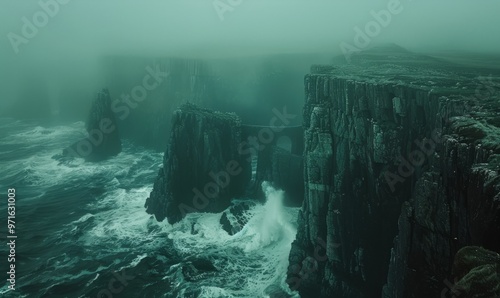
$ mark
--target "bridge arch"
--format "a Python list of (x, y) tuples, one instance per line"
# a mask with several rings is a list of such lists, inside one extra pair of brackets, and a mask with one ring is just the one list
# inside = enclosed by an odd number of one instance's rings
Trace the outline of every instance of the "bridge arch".
[(291, 146), (290, 153), (297, 155), (302, 155), (304, 148), (304, 128), (301, 126), (296, 126), (278, 127), (255, 125), (242, 125), (242, 139), (246, 140), (250, 137), (256, 137), (259, 145), (270, 146), (279, 146), (278, 141), (285, 137), (289, 139)]

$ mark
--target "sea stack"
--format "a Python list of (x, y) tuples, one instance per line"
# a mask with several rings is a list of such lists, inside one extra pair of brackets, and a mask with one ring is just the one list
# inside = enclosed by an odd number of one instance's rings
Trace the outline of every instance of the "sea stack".
[(108, 89), (103, 89), (97, 96), (92, 105), (86, 125), (87, 137), (73, 144), (68, 148), (63, 151), (63, 156), (81, 157), (88, 161), (94, 162), (103, 160), (121, 153), (121, 142), (116, 119), (111, 107), (111, 98)]

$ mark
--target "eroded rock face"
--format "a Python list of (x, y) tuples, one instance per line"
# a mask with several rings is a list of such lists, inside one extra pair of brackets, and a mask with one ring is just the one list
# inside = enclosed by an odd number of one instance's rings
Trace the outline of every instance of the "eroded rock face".
[(165, 155), (163, 168), (159, 172), (152, 191), (145, 205), (148, 213), (154, 214), (157, 220), (161, 221), (166, 218), (171, 223), (179, 222), (188, 212), (219, 212), (229, 207), (231, 199), (243, 195), (251, 174), (249, 162), (239, 153), (238, 146), (241, 142), (241, 120), (234, 114), (222, 113), (200, 108), (187, 103), (174, 113), (172, 123), (172, 131), (169, 146)]
[(84, 158), (88, 161), (100, 161), (116, 155), (121, 152), (121, 142), (115, 115), (111, 107), (112, 100), (108, 89), (103, 89), (97, 96), (93, 103), (86, 123), (87, 137), (73, 144), (68, 148), (63, 150), (63, 156), (80, 157)]
[(487, 250), (481, 247), (473, 246), (468, 246), (459, 250), (455, 257), (453, 267), (453, 273), (456, 281), (454, 289), (457, 296), (468, 298), (477, 297), (500, 297), (500, 255), (495, 252)]
[[(353, 65), (337, 68), (313, 67), (312, 74), (305, 77), (306, 103), (304, 110), (305, 142), (304, 160), (305, 198), (299, 217), (298, 232), (289, 256), (288, 282), (291, 288), (299, 291), (302, 297), (437, 297), (446, 286), (443, 282), (450, 277), (454, 253), (467, 245), (481, 245), (500, 252), (500, 184), (499, 169), (495, 162), (499, 153), (497, 135), (500, 128), (491, 124), (495, 108), (481, 108), (481, 113), (473, 114), (474, 108), (481, 106), (473, 94), (478, 83), (469, 76), (459, 76), (450, 70), (441, 70), (429, 64), (419, 67), (418, 57), (414, 57), (415, 65), (407, 66), (401, 62)], [(453, 117), (461, 115), (467, 118), (467, 122)]]
[[(403, 210), (399, 220), (399, 231), (391, 257), (388, 283), (384, 290), (388, 297), (417, 297), (433, 295), (445, 291), (450, 291), (449, 281), (453, 280), (450, 272), (454, 254), (462, 247), (470, 245), (480, 245), (496, 251), (500, 251), (500, 184), (499, 166), (495, 161), (498, 151), (486, 149), (491, 145), (490, 131), (485, 134), (463, 135), (463, 130), (456, 125), (457, 119), (453, 119), (443, 136), (443, 141), (438, 152), (415, 183), (412, 196)], [(482, 122), (470, 116), (466, 122)], [(482, 140), (487, 140), (489, 144), (484, 144)], [(493, 131), (498, 129), (490, 127)]]

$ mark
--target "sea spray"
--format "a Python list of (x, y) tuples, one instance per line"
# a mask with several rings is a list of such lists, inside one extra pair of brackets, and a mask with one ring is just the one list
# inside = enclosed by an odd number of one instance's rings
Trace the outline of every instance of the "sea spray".
[[(28, 194), (25, 200), (34, 208), (21, 208), (21, 216), (32, 219), (25, 230), (30, 240), (42, 235), (44, 240), (18, 246), (21, 252), (34, 247), (43, 254), (43, 258), (30, 262), (20, 269), (18, 282), (28, 286), (20, 289), (20, 296), (29, 297), (39, 294), (50, 296), (54, 290), (61, 289), (72, 291), (69, 296), (96, 297), (100, 291), (107, 288), (115, 273), (125, 268), (127, 276), (148, 276), (148, 284), (139, 279), (129, 280), (125, 290), (120, 295), (126, 297), (154, 296), (160, 288), (170, 297), (182, 297), (181, 291), (204, 297), (266, 297), (271, 289), (293, 296), (285, 282), (290, 246), (295, 236), (294, 227), (299, 209), (282, 206), (284, 192), (272, 188), (268, 182), (262, 185), (268, 199), (266, 204), (253, 203), (248, 212), (248, 221), (238, 233), (230, 236), (220, 225), (221, 213), (192, 213), (176, 225), (155, 222), (143, 210), (144, 199), (151, 190), (156, 171), (162, 160), (162, 154), (145, 150), (125, 141), (122, 154), (98, 164), (81, 163), (78, 159), (62, 162), (53, 156), (78, 133), (84, 130), (84, 122), (70, 126), (58, 127), (32, 127), (19, 123), (8, 128), (24, 135), (4, 137), (0, 143), (0, 151), (5, 152), (13, 163), (7, 167), (0, 168), (0, 184), (6, 185), (15, 183)], [(184, 275), (193, 260), (209, 260), (217, 270), (205, 275), (201, 270), (195, 277), (199, 278), (195, 287)], [(192, 233), (192, 223), (196, 223), (196, 234)], [(252, 245), (247, 251), (245, 245)]]
[(283, 232), (283, 224), (284, 226), (283, 217), (283, 205), (284, 191), (273, 188), (269, 182), (262, 182), (262, 190), (264, 191), (266, 198), (266, 202), (264, 206), (264, 211), (262, 221), (259, 229), (260, 235), (259, 243), (262, 247), (266, 246), (273, 242), (280, 240)]
[(269, 182), (264, 181), (261, 186), (266, 198), (266, 203), (256, 210), (255, 216), (250, 220), (248, 226), (254, 231), (253, 240), (246, 243), (244, 251), (248, 252), (257, 249), (266, 247), (282, 240), (286, 238), (287, 240), (294, 237), (296, 232), (294, 227), (290, 223), (290, 219), (288, 219), (286, 215), (287, 213), (283, 205), (284, 197), (284, 190), (275, 189)]

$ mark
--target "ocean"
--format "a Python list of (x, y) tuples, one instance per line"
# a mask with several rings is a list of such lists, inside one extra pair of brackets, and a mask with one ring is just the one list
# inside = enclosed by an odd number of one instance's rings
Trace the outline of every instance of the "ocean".
[(121, 154), (102, 162), (89, 163), (79, 159), (61, 158), (62, 149), (86, 135), (83, 122), (61, 125), (2, 118), (0, 122), (0, 216), (1, 220), (0, 237), (7, 243), (7, 190), (14, 187), (16, 195), (15, 231), (16, 235), (15, 270), (15, 291), (9, 291), (7, 259), (9, 252), (7, 245), (0, 246), (1, 271), (4, 276), (0, 291), (1, 297), (254, 297), (300, 297), (295, 293), (290, 291), (285, 283), (290, 247), (296, 233), (296, 220), (299, 209), (282, 206), (282, 192), (272, 189), (265, 204), (257, 204), (248, 214), (248, 222), (241, 231), (231, 236), (223, 230), (219, 222), (221, 214), (202, 213), (190, 214), (180, 222), (173, 225), (157, 221), (145, 212), (144, 203), (151, 190), (157, 173), (162, 163), (163, 153), (143, 148), (124, 139)]

